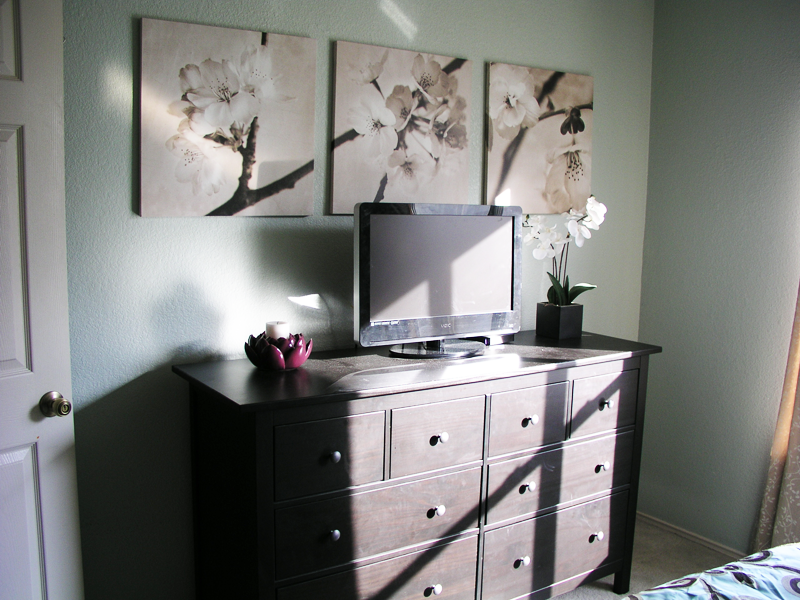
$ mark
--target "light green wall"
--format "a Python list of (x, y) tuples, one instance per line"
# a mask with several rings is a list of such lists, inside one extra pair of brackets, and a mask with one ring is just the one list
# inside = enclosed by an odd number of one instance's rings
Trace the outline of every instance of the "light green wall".
[[(649, 130), (653, 0), (475, 0), (391, 0), (418, 27), (415, 38), (407, 39), (379, 7), (390, 0), (125, 0), (65, 0), (65, 103), (68, 259), (77, 456), (87, 599), (192, 598), (193, 587), (187, 387), (169, 369), (175, 363), (241, 355), (246, 335), (260, 331), (265, 320), (286, 318), (315, 340), (317, 349), (348, 345), (351, 337), (352, 217), (325, 216), (328, 199), (332, 41), (349, 40), (473, 59), (469, 203), (481, 202), (484, 64), (491, 60), (592, 74), (595, 79), (593, 191), (610, 208), (606, 224), (584, 248), (571, 253), (571, 276), (600, 285), (598, 290), (586, 295), (586, 329), (636, 339), (638, 332)], [(137, 99), (139, 18), (147, 17), (302, 35), (317, 38), (315, 214), (306, 218), (227, 218), (143, 219), (135, 215), (138, 198)], [(535, 305), (546, 289), (543, 267), (526, 253), (523, 322), (532, 329)], [(286, 297), (321, 293), (325, 310), (314, 311), (291, 304)]]
[(746, 552), (760, 503), (779, 401), (800, 274), (800, 62), (800, 3), (793, 0), (763, 2), (673, 0), (656, 2), (654, 36), (650, 160), (640, 327), (640, 338), (662, 344), (665, 352), (651, 362), (640, 498), (641, 510), (729, 547)]

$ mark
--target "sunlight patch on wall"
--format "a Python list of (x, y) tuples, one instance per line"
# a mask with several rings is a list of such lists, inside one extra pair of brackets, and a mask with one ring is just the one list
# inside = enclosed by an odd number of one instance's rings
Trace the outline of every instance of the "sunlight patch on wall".
[(418, 28), (406, 15), (393, 0), (381, 0), (379, 5), (381, 9), (387, 16), (398, 28), (409, 41), (413, 41), (416, 36)]
[(102, 73), (104, 95), (109, 105), (113, 106), (119, 110), (121, 114), (129, 117), (131, 112), (133, 91), (132, 76), (131, 72), (118, 64), (105, 64)]
[(292, 302), (298, 305), (318, 310), (322, 308), (323, 300), (319, 294), (309, 294), (302, 296), (289, 296), (288, 299)]

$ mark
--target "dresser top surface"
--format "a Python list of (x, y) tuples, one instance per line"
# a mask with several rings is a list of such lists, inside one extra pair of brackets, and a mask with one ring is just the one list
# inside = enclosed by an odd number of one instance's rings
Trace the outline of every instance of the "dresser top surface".
[(207, 362), (173, 366), (173, 371), (193, 385), (215, 393), (246, 410), (272, 408), (305, 400), (344, 399), (379, 394), (406, 392), (440, 386), (471, 383), (504, 377), (513, 377), (563, 368), (642, 356), (660, 352), (661, 347), (585, 332), (580, 338), (558, 341), (537, 337), (532, 330), (516, 334), (514, 341), (506, 344), (487, 346), (483, 355), (464, 359), (409, 359), (389, 356), (388, 347), (368, 349), (315, 352), (301, 368), (286, 372), (261, 372), (246, 359)]

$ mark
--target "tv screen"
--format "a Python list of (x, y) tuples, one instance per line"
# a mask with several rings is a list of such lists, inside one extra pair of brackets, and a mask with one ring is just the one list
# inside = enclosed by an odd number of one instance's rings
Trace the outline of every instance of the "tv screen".
[(440, 204), (363, 203), (355, 207), (355, 278), (354, 282), (355, 338), (362, 347), (509, 334), (519, 331), (521, 223), (521, 210), (517, 207)]

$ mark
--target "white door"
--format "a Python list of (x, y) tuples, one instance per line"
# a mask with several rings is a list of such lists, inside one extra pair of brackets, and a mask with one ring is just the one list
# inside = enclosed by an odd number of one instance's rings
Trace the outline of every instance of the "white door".
[(40, 409), (40, 398), (53, 391), (71, 399), (67, 302), (63, 152), (63, 44), (61, 0), (0, 0), (0, 600), (78, 599), (83, 597), (75, 468), (73, 418), (68, 405), (62, 403), (61, 410), (69, 415), (46, 417)]

